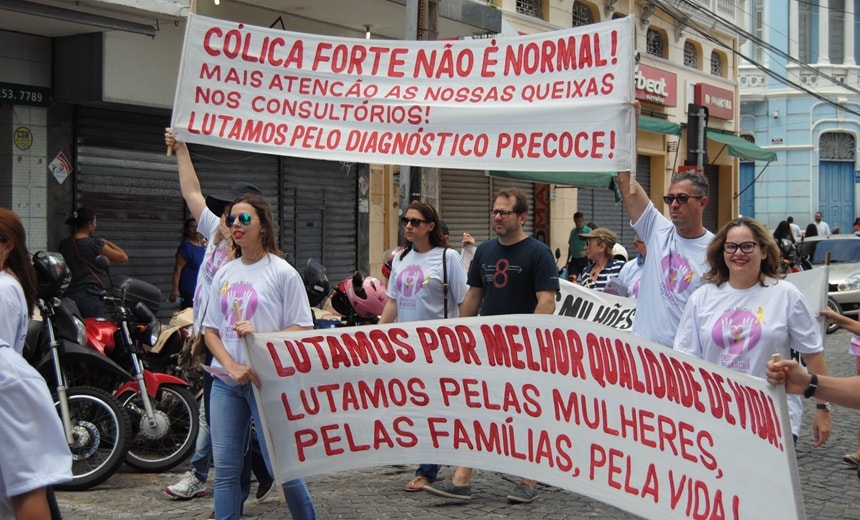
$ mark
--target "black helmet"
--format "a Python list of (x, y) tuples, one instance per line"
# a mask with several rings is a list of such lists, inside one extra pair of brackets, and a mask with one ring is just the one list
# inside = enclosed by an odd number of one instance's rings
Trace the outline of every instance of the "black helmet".
[(343, 316), (350, 316), (354, 312), (348, 298), (346, 287), (348, 283), (352, 284), (352, 277), (349, 277), (340, 282), (333, 291), (331, 295), (331, 304), (335, 311)]
[(37, 297), (44, 299), (58, 297), (62, 294), (71, 282), (71, 273), (64, 258), (60, 253), (39, 251), (33, 257), (33, 262), (37, 277)]
[(330, 284), (326, 274), (326, 269), (320, 262), (313, 258), (309, 258), (304, 270), (303, 277), (310, 305), (314, 307), (322, 303), (328, 295), (330, 288)]

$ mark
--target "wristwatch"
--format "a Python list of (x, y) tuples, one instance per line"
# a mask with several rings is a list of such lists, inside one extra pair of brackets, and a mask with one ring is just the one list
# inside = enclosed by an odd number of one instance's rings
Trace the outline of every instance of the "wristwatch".
[(811, 378), (807, 388), (806, 389), (803, 394), (804, 398), (808, 398), (812, 397), (817, 389), (818, 382), (818, 378), (816, 374), (810, 373)]
[(831, 411), (831, 405), (828, 401), (827, 403), (817, 403), (816, 405), (816, 409), (819, 410), (823, 410), (829, 412)]

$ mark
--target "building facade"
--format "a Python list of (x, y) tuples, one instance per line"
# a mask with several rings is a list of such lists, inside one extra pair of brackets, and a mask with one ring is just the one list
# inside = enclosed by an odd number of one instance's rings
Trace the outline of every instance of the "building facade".
[(745, 58), (740, 62), (739, 79), (741, 102), (741, 131), (751, 140), (777, 154), (778, 160), (768, 165), (741, 163), (741, 213), (757, 218), (772, 228), (790, 215), (803, 230), (819, 210), (831, 227), (850, 233), (854, 219), (859, 215), (857, 179), (857, 142), (860, 129), (860, 73), (856, 61), (860, 46), (856, 33), (858, 21), (858, 3), (854, 0), (825, 0), (816, 2), (747, 0), (744, 10), (748, 15), (743, 26), (747, 36), (740, 49)]

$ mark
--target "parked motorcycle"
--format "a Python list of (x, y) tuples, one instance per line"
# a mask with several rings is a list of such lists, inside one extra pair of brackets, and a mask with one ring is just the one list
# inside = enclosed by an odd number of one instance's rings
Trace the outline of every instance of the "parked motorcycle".
[[(112, 315), (111, 319), (85, 318), (87, 346), (102, 353), (132, 374), (133, 380), (125, 382), (114, 391), (114, 396), (126, 409), (131, 417), (133, 436), (125, 461), (139, 471), (158, 472), (170, 469), (184, 461), (194, 448), (199, 426), (198, 405), (187, 381), (175, 376), (151, 371), (145, 365), (146, 349), (155, 344), (161, 330), (161, 324), (156, 316), (161, 299), (161, 290), (145, 281), (127, 277), (116, 281), (109, 275), (111, 286), (102, 297)], [(100, 256), (96, 259), (99, 267), (109, 273), (110, 264), (106, 257)]]
[(104, 378), (130, 379), (131, 375), (112, 361), (82, 346), (84, 339), (84, 325), (76, 315), (77, 309), (71, 301), (59, 299), (72, 277), (63, 257), (59, 253), (39, 252), (32, 257), (37, 275), (38, 288), (36, 304), (42, 319), (29, 321), (23, 355), (44, 377), (54, 398), (72, 456), (73, 481), (54, 487), (63, 490), (85, 490), (104, 482), (122, 465), (132, 436), (129, 415), (108, 392), (96, 387)]

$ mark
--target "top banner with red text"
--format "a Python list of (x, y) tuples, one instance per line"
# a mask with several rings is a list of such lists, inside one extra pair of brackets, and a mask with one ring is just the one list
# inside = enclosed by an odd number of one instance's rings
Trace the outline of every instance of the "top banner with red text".
[(445, 41), (385, 41), (341, 38), (284, 31), (189, 15), (174, 105), (172, 126), (179, 139), (200, 144), (258, 152), (347, 162), (398, 163), (419, 166), (482, 169), (592, 172), (631, 169), (635, 161), (633, 90), (633, 17), (566, 30), (524, 37)]
[(279, 480), (379, 465), (427, 462), (476, 467), (525, 477), (580, 493), (648, 518), (802, 519), (804, 515), (784, 392), (760, 380), (707, 363), (609, 327), (558, 315), (513, 315), (256, 335), (248, 342), (249, 358), (263, 385), (256, 395), (263, 417), (262, 426)]

